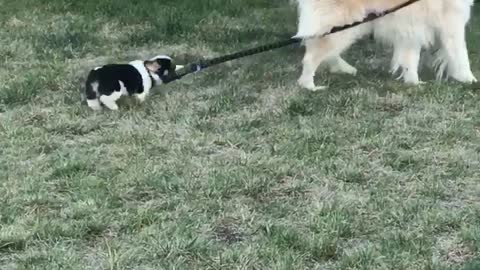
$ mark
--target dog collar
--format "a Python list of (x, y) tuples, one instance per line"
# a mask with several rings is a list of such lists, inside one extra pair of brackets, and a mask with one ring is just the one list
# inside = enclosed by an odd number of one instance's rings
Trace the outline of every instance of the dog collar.
[(156, 82), (152, 75), (151, 71), (149, 70), (145, 64), (144, 62), (144, 67), (147, 72), (149, 77), (151, 81), (152, 86), (153, 88), (156, 84)]

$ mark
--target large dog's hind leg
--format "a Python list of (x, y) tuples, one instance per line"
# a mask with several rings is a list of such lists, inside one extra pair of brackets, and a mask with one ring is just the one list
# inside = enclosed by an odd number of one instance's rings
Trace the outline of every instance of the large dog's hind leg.
[(394, 74), (400, 71), (401, 73), (398, 79), (402, 78), (405, 83), (415, 85), (423, 83), (419, 79), (418, 73), (418, 69), (420, 60), (421, 46), (420, 44), (408, 43), (400, 43), (394, 45), (394, 52), (391, 65), (391, 73)]
[[(442, 74), (445, 67), (449, 76), (460, 82), (467, 83), (472, 83), (477, 81), (471, 70), (465, 35), (465, 30), (466, 22), (458, 14), (452, 13), (447, 17), (445, 21), (449, 25), (444, 25), (440, 31), (440, 36), (441, 48), (437, 54), (436, 64), (440, 67), (439, 74)], [(436, 77), (442, 77), (440, 75)]]

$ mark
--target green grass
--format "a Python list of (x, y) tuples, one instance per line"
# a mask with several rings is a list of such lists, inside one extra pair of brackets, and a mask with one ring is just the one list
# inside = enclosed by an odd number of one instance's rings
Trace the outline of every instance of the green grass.
[[(80, 102), (80, 92), (88, 69), (103, 63), (169, 54), (183, 62), (218, 55), (289, 36), (295, 32), (295, 9), (285, 0), (188, 0), (138, 1), (116, 0), (94, 1), (0, 0), (0, 200), (0, 269), (396, 269), (479, 269), (480, 231), (480, 96), (477, 89), (454, 83), (438, 84), (432, 81), (423, 86), (409, 87), (392, 79), (388, 72), (389, 50), (365, 40), (354, 46), (345, 56), (360, 69), (357, 77), (319, 73), (318, 79), (330, 84), (329, 90), (312, 93), (296, 87), (303, 49), (294, 47), (281, 49), (213, 68), (168, 85), (141, 106), (125, 100), (119, 112), (94, 113)], [(468, 34), (473, 72), (480, 77), (479, 20), (480, 10), (477, 6)], [(430, 81), (429, 73), (423, 73), (422, 78)]]

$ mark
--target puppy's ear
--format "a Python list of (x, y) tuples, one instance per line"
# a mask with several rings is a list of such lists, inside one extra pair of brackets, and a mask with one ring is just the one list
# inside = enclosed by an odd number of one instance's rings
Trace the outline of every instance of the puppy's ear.
[(161, 67), (161, 65), (156, 61), (151, 61), (147, 60), (146, 62), (145, 60), (145, 67), (151, 72), (157, 72)]

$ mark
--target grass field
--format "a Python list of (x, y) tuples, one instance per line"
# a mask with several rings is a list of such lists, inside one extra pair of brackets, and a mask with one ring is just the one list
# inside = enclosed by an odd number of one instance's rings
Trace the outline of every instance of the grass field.
[[(345, 55), (360, 70), (357, 77), (320, 73), (317, 79), (328, 82), (330, 89), (313, 93), (296, 87), (303, 50), (297, 47), (286, 48), (216, 67), (164, 87), (142, 106), (128, 100), (122, 101), (120, 112), (94, 113), (81, 103), (79, 91), (89, 68), (105, 63), (169, 54), (183, 62), (214, 56), (289, 36), (295, 32), (295, 9), (285, 0), (164, 0), (160, 1), (96, 0), (0, 0), (0, 269), (393, 269), (451, 269), (480, 270), (480, 90), (452, 82), (441, 85), (431, 81), (431, 74), (421, 73), (427, 85), (409, 88), (388, 75), (389, 50), (364, 39)], [(480, 78), (480, 5), (468, 30), (473, 71)]]

